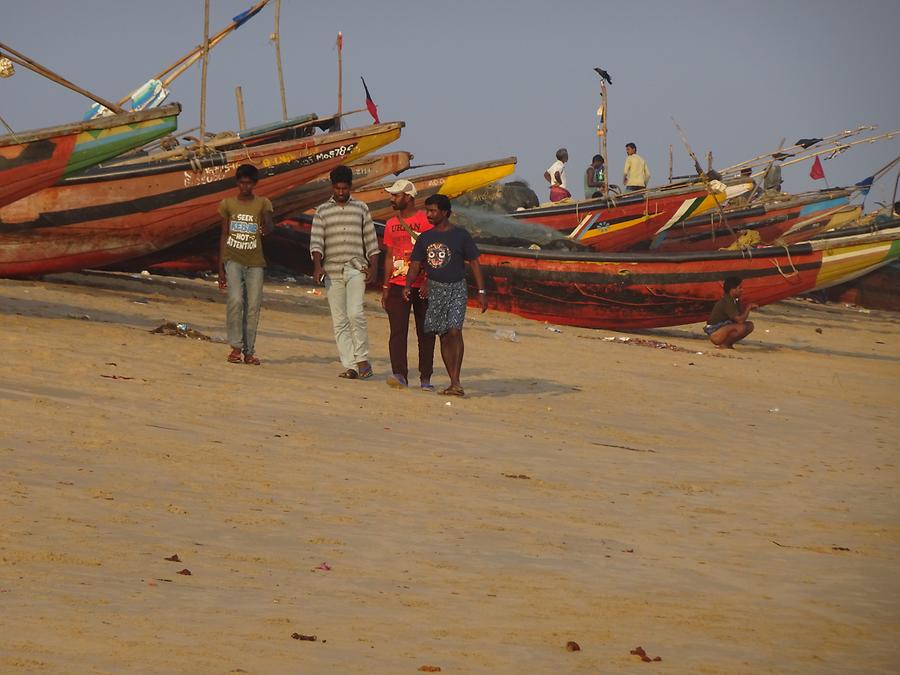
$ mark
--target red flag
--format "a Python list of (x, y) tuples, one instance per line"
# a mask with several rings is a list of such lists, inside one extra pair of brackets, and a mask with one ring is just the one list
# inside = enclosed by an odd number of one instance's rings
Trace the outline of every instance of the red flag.
[(339, 52), (342, 51), (343, 43), (343, 39), (342, 32), (338, 32), (336, 42), (337, 48)]
[(378, 116), (377, 107), (371, 97), (368, 89), (365, 82), (364, 78), (361, 77), (362, 82), (365, 90), (366, 98), (366, 106), (371, 115), (373, 119), (375, 124), (381, 124)]
[(811, 179), (815, 180), (824, 179), (825, 177), (824, 171), (819, 157), (817, 155), (812, 166), (809, 174)]

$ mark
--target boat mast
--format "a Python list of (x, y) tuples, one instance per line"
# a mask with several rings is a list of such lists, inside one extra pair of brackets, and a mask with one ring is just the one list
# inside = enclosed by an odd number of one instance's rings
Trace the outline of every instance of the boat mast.
[(208, 62), (209, 44), (209, 13), (210, 7), (209, 0), (204, 0), (204, 33), (202, 51), (201, 93), (200, 108), (200, 126), (199, 130), (201, 147), (203, 147), (205, 140), (206, 91)]
[(336, 40), (338, 73), (337, 109), (335, 117), (336, 119), (336, 130), (341, 130), (342, 106), (342, 55), (343, 39), (342, 32), (338, 32)]
[(608, 198), (609, 192), (609, 184), (608, 179), (609, 171), (609, 167), (607, 159), (607, 91), (606, 82), (602, 74), (598, 72), (600, 83), (600, 105), (597, 111), (599, 122), (597, 129), (597, 134), (599, 142), (599, 151), (603, 159), (604, 164), (603, 193), (604, 198)]
[(282, 111), (282, 119), (287, 120), (288, 116), (284, 81), (280, 45), (280, 20), (281, 0), (276, 0), (275, 9), (275, 28), (272, 37), (275, 47), (277, 71), (279, 82)]

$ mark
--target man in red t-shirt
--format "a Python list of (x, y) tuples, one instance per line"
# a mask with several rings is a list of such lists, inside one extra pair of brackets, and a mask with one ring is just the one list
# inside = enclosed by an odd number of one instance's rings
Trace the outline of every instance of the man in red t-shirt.
[(402, 388), (408, 386), (407, 342), (410, 310), (414, 313), (418, 346), (418, 364), (421, 389), (428, 391), (435, 391), (430, 381), (433, 371), (433, 362), (435, 335), (424, 331), (424, 322), (427, 306), (427, 288), (424, 271), (411, 284), (413, 290), (408, 301), (403, 298), (403, 291), (409, 266), (409, 258), (418, 234), (432, 228), (424, 212), (415, 208), (416, 187), (409, 180), (401, 179), (385, 189), (390, 195), (391, 205), (397, 215), (388, 220), (385, 226), (383, 241), (385, 250), (382, 306), (388, 314), (390, 327), (389, 348), (392, 370), (387, 382), (391, 387)]

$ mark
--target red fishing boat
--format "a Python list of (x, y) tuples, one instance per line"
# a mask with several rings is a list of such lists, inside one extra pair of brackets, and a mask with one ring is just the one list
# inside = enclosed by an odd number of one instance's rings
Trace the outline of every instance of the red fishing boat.
[(147, 111), (119, 114), (88, 121), (0, 136), (0, 206), (4, 206), (108, 159), (145, 144), (174, 131), (181, 108), (179, 103)]
[(752, 182), (738, 182), (729, 186), (714, 180), (708, 186), (696, 183), (630, 193), (621, 196), (540, 206), (507, 214), (517, 220), (540, 224), (554, 229), (595, 250), (602, 251), (625, 251), (641, 245), (646, 247), (653, 237), (690, 217), (716, 208), (730, 198), (752, 189)]
[(675, 254), (623, 253), (615, 254), (575, 251), (534, 250), (478, 243), (489, 303), (494, 308), (537, 320), (581, 327), (620, 330), (651, 328), (693, 323), (705, 320), (722, 293), (722, 283), (729, 275), (743, 278), (744, 302), (764, 305), (804, 292), (825, 288), (871, 271), (900, 258), (900, 220), (893, 220), (878, 231), (845, 231), (844, 235), (785, 247), (758, 248), (749, 252), (729, 251)]
[(253, 163), (262, 170), (257, 195), (274, 198), (343, 162), (363, 156), (398, 138), (404, 123), (395, 122), (329, 134), (181, 160), (94, 169), (0, 209), (0, 276), (27, 276), (104, 266), (164, 249), (212, 227), (218, 220), (217, 207), (220, 200), (234, 191), (234, 171), (240, 163)]
[(855, 214), (858, 209), (849, 205), (849, 200), (854, 193), (853, 189), (834, 189), (789, 197), (785, 199), (751, 206), (726, 208), (722, 211), (714, 210), (701, 216), (689, 218), (669, 228), (656, 236), (650, 246), (651, 250), (662, 252), (702, 251), (729, 247), (745, 232), (756, 232), (759, 236), (757, 244), (770, 244), (780, 240), (785, 243), (793, 243), (810, 238), (824, 229), (835, 226), (835, 218), (849, 212)]

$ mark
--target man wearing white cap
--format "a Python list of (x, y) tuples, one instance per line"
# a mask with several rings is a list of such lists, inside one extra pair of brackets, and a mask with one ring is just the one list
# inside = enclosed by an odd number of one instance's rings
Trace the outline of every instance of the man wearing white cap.
[(430, 381), (433, 371), (433, 362), (435, 335), (424, 331), (424, 323), (427, 306), (427, 289), (424, 270), (411, 284), (413, 290), (408, 301), (404, 297), (403, 290), (406, 283), (410, 255), (419, 234), (432, 228), (424, 212), (415, 208), (416, 187), (410, 180), (400, 179), (387, 188), (392, 206), (397, 215), (388, 220), (385, 226), (383, 242), (386, 253), (384, 263), (384, 281), (382, 289), (382, 306), (388, 314), (390, 326), (389, 350), (393, 374), (386, 381), (391, 387), (402, 388), (408, 386), (407, 345), (410, 311), (414, 313), (418, 347), (418, 364), (421, 388), (426, 391), (435, 390)]

